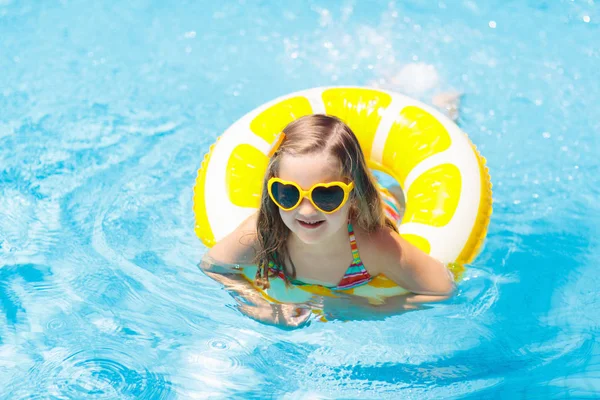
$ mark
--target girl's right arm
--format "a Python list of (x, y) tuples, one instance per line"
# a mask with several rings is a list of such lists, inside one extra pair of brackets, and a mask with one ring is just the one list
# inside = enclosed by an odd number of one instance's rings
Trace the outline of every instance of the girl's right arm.
[(232, 269), (225, 272), (215, 272), (223, 267), (213, 267), (212, 260), (205, 258), (201, 264), (201, 267), (206, 274), (217, 282), (221, 283), (237, 302), (239, 310), (247, 316), (259, 322), (269, 325), (274, 325), (286, 329), (294, 329), (302, 326), (309, 321), (310, 312), (308, 308), (291, 304), (278, 304), (272, 303), (265, 299), (252, 285), (249, 281), (244, 278), (238, 270)]
[(216, 281), (222, 284), (234, 297), (243, 299), (254, 304), (265, 301), (260, 294), (242, 274), (241, 265), (251, 265), (257, 252), (256, 227), (256, 222), (257, 214), (255, 213), (242, 222), (235, 230), (214, 245), (205, 255), (200, 266), (204, 273)]
[(247, 316), (262, 323), (290, 329), (302, 326), (308, 319), (309, 313), (307, 309), (285, 304), (274, 304), (265, 299), (253, 285), (242, 275), (240, 265), (249, 265), (253, 263), (259, 248), (256, 231), (257, 214), (255, 213), (247, 219), (231, 233), (214, 245), (207, 253), (200, 266), (207, 275), (224, 286), (227, 291), (238, 301), (238, 309)]

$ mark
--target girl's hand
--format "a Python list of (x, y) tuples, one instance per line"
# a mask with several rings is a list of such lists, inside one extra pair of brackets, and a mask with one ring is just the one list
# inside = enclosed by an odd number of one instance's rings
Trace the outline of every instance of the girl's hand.
[(308, 323), (310, 315), (310, 310), (304, 307), (300, 307), (294, 304), (273, 304), (266, 301), (254, 305), (243, 303), (239, 303), (239, 308), (242, 313), (259, 322), (269, 325), (277, 326), (286, 329), (294, 329), (302, 327)]

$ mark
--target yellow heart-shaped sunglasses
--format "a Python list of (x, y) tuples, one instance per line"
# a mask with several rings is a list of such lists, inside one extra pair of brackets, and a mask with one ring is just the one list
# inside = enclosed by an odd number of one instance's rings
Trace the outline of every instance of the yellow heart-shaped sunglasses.
[(308, 190), (303, 190), (296, 182), (287, 181), (274, 177), (269, 179), (268, 184), (268, 192), (273, 202), (280, 208), (286, 211), (290, 211), (296, 208), (301, 203), (303, 198), (307, 198), (316, 209), (326, 214), (331, 214), (337, 211), (347, 202), (350, 193), (354, 187), (353, 181), (347, 184), (343, 182), (338, 181), (326, 183), (318, 183), (314, 185)]

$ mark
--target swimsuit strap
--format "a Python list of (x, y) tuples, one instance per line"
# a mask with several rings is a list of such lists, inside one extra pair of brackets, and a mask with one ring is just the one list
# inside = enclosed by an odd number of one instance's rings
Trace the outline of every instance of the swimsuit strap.
[(344, 276), (340, 282), (335, 288), (335, 290), (347, 290), (368, 283), (372, 278), (368, 271), (366, 269), (360, 257), (353, 228), (351, 223), (348, 223), (348, 230), (352, 254), (353, 258), (353, 262), (347, 270)]
[(354, 232), (352, 224), (349, 221), (348, 226), (348, 231), (351, 249), (352, 254), (353, 258), (353, 263), (350, 265), (362, 264), (359, 253), (355, 235)]

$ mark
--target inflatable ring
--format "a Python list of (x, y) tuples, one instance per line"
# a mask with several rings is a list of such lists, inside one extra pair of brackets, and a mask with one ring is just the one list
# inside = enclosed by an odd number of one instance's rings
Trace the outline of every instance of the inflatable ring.
[[(472, 262), (482, 246), (492, 212), (492, 195), (490, 178), (484, 159), (462, 130), (447, 117), (431, 107), (403, 95), (375, 89), (354, 87), (329, 87), (310, 89), (281, 97), (255, 109), (236, 122), (211, 146), (200, 167), (194, 189), (195, 232), (206, 246), (211, 246), (232, 231), (258, 208), (263, 177), (269, 160), (268, 155), (281, 130), (292, 121), (306, 115), (318, 113), (333, 115), (346, 122), (356, 135), (371, 168), (388, 174), (398, 182), (404, 191), (406, 199), (406, 210), (399, 230), (402, 237), (436, 259), (455, 267)], [(308, 285), (288, 288), (272, 279), (271, 289), (262, 293), (275, 301), (305, 302), (312, 294), (335, 295), (332, 291), (322, 287)], [(375, 300), (407, 292), (383, 276), (378, 276), (368, 284), (348, 291)], [(256, 266), (244, 273), (252, 283)]]

